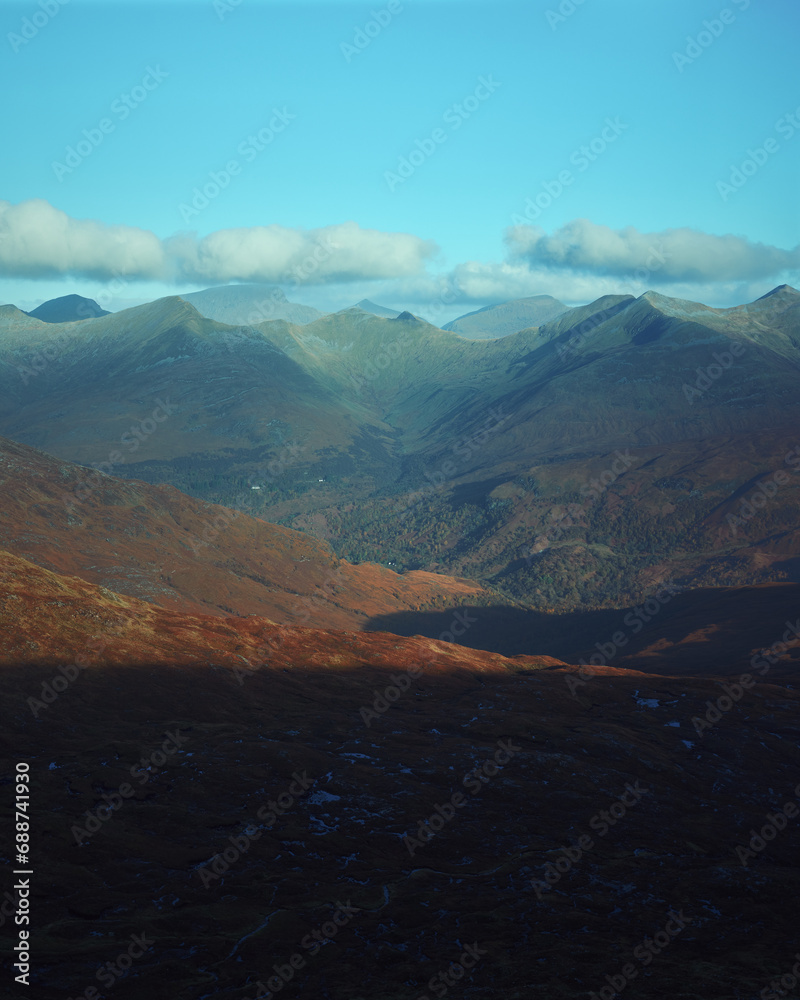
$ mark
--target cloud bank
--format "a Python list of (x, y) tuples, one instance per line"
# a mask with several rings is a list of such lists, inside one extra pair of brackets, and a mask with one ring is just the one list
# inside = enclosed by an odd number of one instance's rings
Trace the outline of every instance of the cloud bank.
[(741, 236), (708, 234), (688, 228), (670, 229), (654, 233), (643, 233), (631, 226), (616, 230), (578, 218), (549, 235), (537, 226), (517, 226), (507, 230), (506, 239), (511, 259), (526, 263), (529, 267), (588, 273), (598, 277), (624, 277), (643, 269), (649, 270), (661, 282), (751, 281), (765, 278), (800, 267), (800, 247), (789, 250), (750, 241)]
[(152, 232), (128, 226), (111, 226), (91, 220), (75, 220), (40, 198), (14, 205), (0, 200), (0, 275), (12, 277), (37, 278), (70, 275), (106, 281), (119, 273), (144, 279), (162, 278), (166, 270), (165, 254), (160, 241)]
[(122, 225), (110, 226), (97, 221), (74, 219), (42, 199), (35, 199), (16, 205), (0, 200), (0, 276), (21, 278), (72, 277), (106, 281), (121, 277), (131, 280), (159, 280), (171, 283), (220, 283), (244, 281), (309, 284), (394, 278), (420, 273), (438, 250), (434, 243), (406, 233), (389, 233), (361, 228), (354, 221), (307, 231), (274, 225), (221, 230), (199, 239), (193, 234), (182, 234), (162, 240), (150, 231)]
[(616, 230), (579, 218), (548, 234), (537, 226), (521, 225), (505, 230), (506, 254), (503, 260), (457, 262), (447, 270), (431, 268), (438, 251), (436, 244), (412, 234), (363, 229), (355, 221), (308, 230), (271, 225), (223, 229), (201, 238), (189, 232), (162, 239), (149, 230), (74, 218), (38, 198), (15, 205), (0, 200), (0, 277), (35, 281), (89, 279), (105, 285), (113, 281), (149, 282), (151, 286), (204, 286), (234, 282), (261, 282), (307, 289), (305, 296), (294, 293), (297, 299), (315, 298), (319, 308), (343, 307), (365, 296), (422, 312), (439, 321), (480, 305), (547, 293), (568, 304), (586, 303), (607, 294), (640, 294), (649, 290), (719, 306), (751, 301), (780, 282), (800, 283), (800, 247), (788, 250), (733, 235), (714, 235), (687, 228), (644, 233), (631, 226)]

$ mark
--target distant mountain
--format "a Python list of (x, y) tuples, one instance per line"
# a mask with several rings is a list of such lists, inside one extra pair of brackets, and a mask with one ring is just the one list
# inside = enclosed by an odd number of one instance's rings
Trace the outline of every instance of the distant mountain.
[(539, 295), (488, 306), (476, 311), (468, 313), (446, 324), (443, 328), (457, 333), (463, 336), (478, 339), (503, 337), (527, 328), (537, 327), (569, 311), (567, 306), (548, 295)]
[[(381, 318), (354, 307), (301, 327), (279, 320), (237, 329), (204, 318), (183, 299), (170, 298), (80, 324), (47, 327), (9, 307), (0, 310), (0, 433), (75, 462), (107, 462), (115, 449), (124, 452), (113, 473), (173, 485), (194, 496), (234, 507), (252, 482), (253, 513), (330, 541), (339, 557), (487, 581), (513, 599), (542, 608), (616, 607), (637, 603), (669, 578), (708, 588), (800, 579), (800, 478), (792, 463), (800, 445), (800, 293), (787, 286), (746, 305), (724, 310), (656, 294), (606, 296), (533, 328), (490, 341), (466, 339), (412, 317)], [(161, 397), (171, 402), (171, 418), (157, 426), (150, 414)], [(135, 451), (119, 448), (136, 430), (142, 438)]]
[(305, 325), (323, 316), (322, 312), (312, 307), (290, 302), (280, 288), (266, 284), (219, 285), (202, 291), (185, 294), (180, 297), (193, 305), (202, 316), (233, 326), (253, 326), (269, 320), (285, 320), (297, 325)]
[(63, 323), (109, 315), (108, 311), (101, 308), (94, 300), (75, 294), (71, 294), (46, 301), (27, 314), (48, 323)]
[(386, 318), (395, 318), (400, 315), (399, 311), (388, 308), (377, 304), (367, 299), (361, 299), (354, 307), (374, 315)]

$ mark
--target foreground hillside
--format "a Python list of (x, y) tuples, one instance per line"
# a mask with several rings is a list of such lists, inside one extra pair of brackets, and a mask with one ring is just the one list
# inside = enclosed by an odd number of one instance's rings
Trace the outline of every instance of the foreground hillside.
[[(772, 678), (791, 679), (800, 664), (800, 584), (780, 583), (745, 587), (682, 589), (669, 585), (656, 590), (642, 603), (628, 607), (579, 612), (549, 613), (517, 606), (461, 606), (460, 615), (471, 624), (456, 641), (474, 649), (490, 649), (508, 656), (538, 650), (569, 663), (585, 664), (590, 677), (594, 667), (609, 665), (655, 674), (689, 677), (731, 675), (754, 669), (767, 670)], [(371, 618), (368, 629), (406, 635), (440, 636), (452, 621), (452, 610), (392, 613)]]
[(573, 696), (579, 670), (542, 657), (504, 658), (429, 640), (279, 627), (263, 620), (178, 615), (5, 556), (1, 563), (0, 604), (6, 641), (0, 668), (3, 757), (30, 762), (35, 965), (30, 988), (42, 1000), (82, 996), (93, 987), (123, 1000), (150, 995), (178, 1000), (245, 999), (280, 991), (308, 1000), (408, 1000), (450, 994), (473, 998), (570, 1000), (634, 982), (632, 996), (648, 998), (751, 1000), (793, 964), (797, 891), (797, 815), (800, 716), (795, 686), (760, 676), (726, 703), (723, 684), (713, 679), (657, 677), (605, 667)]
[(123, 480), (66, 462), (0, 438), (0, 535), (8, 549), (41, 565), (168, 608), (217, 614), (258, 614), (278, 621), (322, 627), (361, 628), (374, 615), (497, 600), (476, 584), (420, 571), (401, 575), (378, 565), (353, 566), (336, 558), (329, 546), (315, 538), (243, 513), (195, 500), (168, 486), (154, 486), (131, 480)]
[[(798, 584), (787, 583), (743, 588), (688, 589), (669, 580), (665, 585), (649, 580), (645, 604), (592, 612), (542, 612), (502, 598), (469, 581), (415, 570), (400, 574), (372, 563), (354, 566), (335, 557), (330, 547), (312, 536), (185, 496), (174, 489), (101, 475), (0, 438), (0, 529), (7, 549), (39, 566), (175, 611), (223, 616), (261, 615), (281, 624), (438, 637), (507, 655), (545, 653), (569, 662), (587, 661), (671, 674), (717, 675), (746, 669), (752, 656), (773, 645), (791, 623), (798, 623)], [(773, 677), (800, 656), (800, 646), (790, 645), (773, 664)]]
[(0, 626), (3, 636), (0, 665), (68, 665), (78, 657), (81, 663), (98, 668), (147, 664), (154, 666), (184, 666), (201, 664), (239, 669), (245, 675), (268, 663), (285, 667), (318, 667), (353, 670), (362, 666), (397, 665), (405, 660), (417, 662), (428, 656), (440, 660), (442, 666), (457, 665), (460, 670), (510, 669), (514, 665), (544, 665), (560, 662), (548, 657), (519, 657), (509, 660), (498, 654), (454, 646), (448, 641), (428, 640), (420, 636), (407, 640), (391, 634), (362, 636), (352, 632), (326, 633), (303, 627), (281, 624), (256, 616), (223, 618), (209, 615), (191, 615), (165, 610), (67, 575), (51, 572), (0, 548)]

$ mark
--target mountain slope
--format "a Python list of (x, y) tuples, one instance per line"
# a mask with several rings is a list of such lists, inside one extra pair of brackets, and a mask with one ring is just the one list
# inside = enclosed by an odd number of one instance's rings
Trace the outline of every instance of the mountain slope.
[(386, 318), (395, 318), (400, 315), (399, 311), (382, 306), (367, 299), (363, 299), (356, 303), (354, 308), (358, 308), (371, 314)]
[(4, 638), (0, 655), (0, 666), (68, 664), (83, 653), (96, 661), (95, 666), (172, 666), (200, 664), (243, 669), (272, 668), (354, 670), (367, 661), (372, 666), (397, 666), (434, 657), (444, 670), (503, 672), (557, 665), (561, 662), (550, 657), (523, 656), (508, 658), (492, 652), (467, 649), (449, 642), (417, 637), (407, 639), (375, 633), (367, 635), (282, 624), (258, 616), (230, 617), (185, 614), (126, 596), (69, 575), (55, 573), (0, 548), (0, 626)]
[(108, 311), (101, 308), (94, 300), (75, 294), (71, 294), (46, 301), (28, 314), (33, 317), (49, 323), (61, 323), (109, 315)]
[[(578, 669), (538, 657), (509, 659), (429, 640), (280, 628), (262, 620), (179, 615), (62, 577), (10, 556), (0, 560), (0, 624), (11, 643), (0, 649), (0, 702), (3, 754), (28, 765), (35, 799), (35, 872), (28, 899), (37, 921), (31, 991), (40, 1000), (82, 996), (99, 971), (125, 966), (126, 946), (138, 941), (135, 962), (112, 985), (118, 998), (261, 996), (278, 968), (296, 996), (416, 1000), (467, 956), (461, 992), (515, 1000), (565, 1000), (599, 991), (635, 956), (637, 971), (650, 964), (643, 942), (659, 942), (653, 973), (638, 980), (636, 997), (756, 997), (796, 948), (795, 917), (798, 878), (794, 827), (783, 818), (749, 855), (738, 849), (788, 802), (796, 802), (798, 692), (762, 677), (732, 705), (719, 678), (656, 677), (605, 667), (572, 697)], [(726, 707), (699, 734), (695, 726), (716, 702)]]
[(470, 338), (493, 338), (502, 337), (530, 327), (537, 327), (568, 311), (568, 307), (549, 295), (539, 295), (488, 306), (466, 314), (447, 324), (442, 328)]
[[(788, 464), (800, 418), (800, 294), (787, 286), (744, 306), (719, 310), (649, 292), (639, 297), (608, 296), (541, 325), (495, 340), (470, 340), (404, 313), (391, 320), (350, 308), (301, 327), (279, 320), (236, 329), (206, 319), (177, 297), (76, 325), (25, 327), (9, 308), (0, 317), (0, 428), (9, 436), (79, 462), (112, 462), (111, 472), (176, 485), (195, 496), (235, 506), (251, 484), (263, 487), (248, 494), (256, 514), (324, 537), (345, 558), (489, 579), (516, 599), (551, 607), (561, 598), (576, 606), (624, 604), (642, 598), (649, 586), (672, 575), (716, 586), (796, 578), (800, 555), (793, 517), (795, 472)], [(732, 524), (753, 490), (768, 491), (775, 475), (788, 477), (759, 517)], [(29, 356), (53, 339), (61, 346), (36, 377), (18, 373)], [(162, 399), (174, 410), (161, 424), (151, 414)]]
[(245, 284), (218, 286), (182, 295), (183, 299), (193, 305), (202, 316), (232, 326), (253, 326), (265, 321), (281, 319), (299, 325), (310, 323), (324, 315), (312, 307), (290, 302), (283, 291), (277, 287), (264, 284)]
[(281, 621), (317, 626), (359, 629), (371, 615), (432, 606), (442, 607), (492, 599), (479, 585), (422, 572), (401, 575), (375, 564), (353, 566), (336, 558), (328, 545), (306, 534), (190, 498), (167, 486), (152, 486), (132, 480), (121, 480), (59, 460), (0, 438), (0, 535), (6, 548), (52, 571), (73, 575), (116, 592), (142, 598), (164, 608), (212, 614), (257, 614)]

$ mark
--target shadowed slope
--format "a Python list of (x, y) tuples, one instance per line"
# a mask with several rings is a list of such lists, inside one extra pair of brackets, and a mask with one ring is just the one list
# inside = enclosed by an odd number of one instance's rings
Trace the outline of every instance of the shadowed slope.
[[(31, 987), (38, 1000), (82, 996), (139, 934), (148, 940), (125, 976), (111, 981), (117, 1000), (141, 1000), (142, 996), (245, 1000), (263, 994), (277, 967), (285, 969), (297, 999), (417, 1000), (470, 946), (478, 960), (461, 979), (462, 995), (490, 1000), (569, 1000), (605, 989), (606, 979), (633, 961), (640, 1000), (752, 997), (792, 963), (797, 892), (796, 827), (791, 821), (743, 865), (736, 849), (798, 793), (798, 693), (762, 680), (699, 736), (692, 721), (725, 693), (714, 679), (657, 677), (607, 667), (571, 697), (576, 669), (532, 656), (511, 660), (430, 640), (278, 628), (264, 621), (177, 615), (5, 557), (0, 582), (5, 646), (0, 670), (1, 754), (30, 764), (35, 955)], [(683, 925), (652, 960), (642, 944), (662, 932), (678, 911)], [(345, 905), (350, 919), (331, 927)]]

